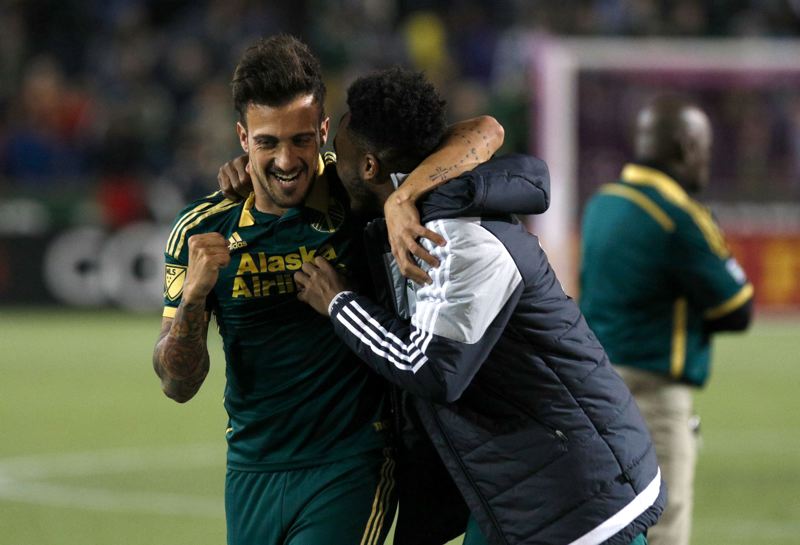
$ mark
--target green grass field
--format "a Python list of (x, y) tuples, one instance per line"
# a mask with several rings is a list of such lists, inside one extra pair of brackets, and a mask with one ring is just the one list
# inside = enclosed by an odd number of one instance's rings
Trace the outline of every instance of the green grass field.
[[(0, 532), (0, 545), (219, 545), (225, 542), (222, 497), (224, 474), (224, 432), (227, 421), (221, 404), (224, 376), (218, 339), (214, 338), (211, 375), (196, 399), (181, 406), (162, 396), (149, 360), (159, 324), (158, 316), (134, 316), (113, 312), (62, 312), (1, 309), (0, 314)], [(797, 406), (800, 387), (800, 322), (763, 320), (746, 336), (723, 336), (717, 341), (714, 373), (709, 390), (698, 395), (697, 404), (703, 419), (703, 443), (698, 470), (694, 540), (696, 544), (757, 545), (797, 544), (800, 533), (800, 431)]]

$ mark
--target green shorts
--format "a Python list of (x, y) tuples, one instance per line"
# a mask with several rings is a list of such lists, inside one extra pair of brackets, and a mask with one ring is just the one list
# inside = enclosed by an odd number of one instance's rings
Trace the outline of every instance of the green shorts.
[(225, 489), (225, 502), (228, 545), (382, 545), (391, 524), (397, 506), (394, 491), (394, 461), (388, 449), (361, 454), (338, 462), (294, 470), (275, 472), (253, 472), (227, 469)]

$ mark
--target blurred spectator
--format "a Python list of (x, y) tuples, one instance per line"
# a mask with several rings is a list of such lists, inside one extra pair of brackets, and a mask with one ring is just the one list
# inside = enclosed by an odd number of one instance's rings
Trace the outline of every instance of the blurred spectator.
[[(217, 165), (237, 150), (230, 127), (234, 114), (229, 95), (230, 70), (245, 44), (261, 35), (291, 31), (308, 41), (322, 59), (329, 88), (329, 111), (338, 116), (344, 90), (354, 76), (370, 69), (401, 63), (424, 69), (446, 95), (452, 117), (466, 117), (490, 110), (506, 127), (506, 151), (527, 151), (534, 110), (529, 103), (534, 74), (528, 72), (537, 39), (548, 34), (697, 36), (754, 35), (796, 35), (800, 29), (800, 2), (738, 0), (704, 3), (687, 0), (578, 0), (554, 3), (543, 0), (497, 0), (490, 4), (476, 0), (305, 0), (281, 3), (253, 0), (87, 0), (13, 0), (0, 5), (0, 185), (24, 190), (72, 192), (77, 200), (96, 194), (104, 204), (105, 216), (112, 225), (153, 214), (147, 201), (133, 197), (154, 183), (170, 185), (188, 201), (214, 189)], [(797, 195), (800, 141), (796, 99), (770, 104), (759, 121), (745, 110), (723, 108), (742, 128), (730, 141), (737, 150), (742, 179), (779, 175), (794, 168), (788, 188)], [(759, 163), (759, 153), (774, 151), (777, 140), (786, 140), (785, 161), (776, 167)], [(613, 138), (592, 151), (592, 169), (617, 159), (609, 150), (620, 138)], [(606, 119), (592, 119), (593, 112), (582, 112), (581, 133), (591, 135), (605, 128)], [(607, 96), (603, 104), (613, 109), (619, 99)]]
[(53, 184), (64, 178), (74, 178), (86, 174), (86, 150), (84, 146), (86, 131), (91, 120), (91, 108), (85, 94), (66, 79), (59, 65), (50, 56), (41, 56), (31, 60), (26, 66), (18, 92), (9, 101), (6, 135), (2, 153), (4, 175), (24, 185), (44, 185)]

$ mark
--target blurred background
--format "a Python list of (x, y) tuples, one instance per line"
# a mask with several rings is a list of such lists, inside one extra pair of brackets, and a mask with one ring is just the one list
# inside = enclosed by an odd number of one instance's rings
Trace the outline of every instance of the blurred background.
[[(649, 0), (537, 1), (308, 0), (291, 2), (142, 0), (89, 1), (5, 0), (0, 13), (0, 304), (60, 304), (152, 310), (159, 306), (161, 247), (164, 230), (184, 203), (215, 190), (218, 166), (239, 153), (229, 89), (231, 72), (244, 48), (258, 37), (285, 30), (305, 39), (322, 60), (329, 90), (328, 108), (334, 121), (341, 114), (347, 85), (360, 73), (397, 63), (424, 70), (447, 98), (451, 121), (490, 112), (506, 127), (505, 151), (531, 152), (546, 159), (553, 170), (554, 208), (538, 230), (570, 290), (574, 285), (575, 233), (583, 202), (597, 185), (615, 178), (630, 154), (630, 126), (636, 110), (658, 91), (675, 90), (693, 97), (710, 113), (715, 129), (713, 181), (707, 193), (742, 262), (755, 280), (760, 308), (800, 309), (800, 208), (800, 49), (790, 38), (800, 33), (800, 0), (663, 1)], [(610, 39), (625, 39), (597, 58)], [(580, 36), (583, 45), (559, 46)]]
[(222, 543), (224, 534), (220, 499), (224, 460), (221, 354), (199, 398), (183, 408), (164, 400), (148, 364), (161, 309), (163, 244), (175, 214), (186, 202), (215, 190), (218, 167), (239, 153), (228, 80), (243, 49), (261, 36), (287, 31), (304, 39), (321, 59), (329, 91), (327, 109), (334, 121), (342, 114), (346, 87), (359, 74), (398, 63), (425, 71), (446, 98), (451, 121), (489, 112), (507, 129), (503, 152), (529, 152), (550, 163), (554, 192), (553, 210), (530, 222), (573, 296), (582, 204), (598, 185), (614, 180), (631, 154), (630, 132), (636, 111), (657, 92), (677, 91), (692, 97), (708, 111), (714, 127), (712, 181), (706, 195), (742, 265), (756, 285), (758, 320), (751, 334), (720, 339), (714, 380), (697, 402), (709, 426), (698, 472), (697, 543), (795, 543), (800, 530), (800, 444), (795, 393), (800, 383), (800, 29), (800, 0), (561, 0), (296, 0), (292, 2), (237, 0), (1, 0), (0, 5), (0, 424), (6, 432), (0, 444), (0, 543)]

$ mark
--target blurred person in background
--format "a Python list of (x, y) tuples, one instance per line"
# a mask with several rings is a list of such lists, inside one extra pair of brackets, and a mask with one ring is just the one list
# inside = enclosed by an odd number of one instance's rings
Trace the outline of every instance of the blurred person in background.
[[(436, 500), (442, 491), (432, 488), (410, 507), (430, 506), (419, 514), (417, 525), (438, 527), (463, 502), (470, 508), (459, 529), (466, 530), (464, 545), (519, 544), (646, 545), (645, 531), (659, 518), (666, 497), (650, 435), (633, 399), (573, 301), (565, 295), (537, 240), (515, 218), (532, 189), (546, 204), (550, 178), (542, 160), (510, 154), (486, 162), (460, 178), (486, 180), (509, 176), (501, 192), (482, 197), (480, 206), (452, 206), (460, 197), (453, 182), (429, 194), (419, 205), (424, 225), (448, 241), (437, 248), (423, 241), (442, 265), (422, 264), (434, 281), (425, 285), (407, 285), (387, 257), (388, 242), (380, 220), (368, 224), (366, 250), (375, 279), (377, 299), (354, 287), (323, 258), (306, 262), (294, 278), (303, 289), (298, 296), (331, 321), (337, 333), (368, 367), (405, 391), (404, 416), (418, 421), (463, 499)], [(377, 213), (405, 184), (403, 175), (428, 153), (407, 154), (408, 135), (431, 135), (430, 110), (444, 111), (436, 89), (417, 72), (388, 70), (360, 78), (348, 90), (349, 111), (341, 118), (334, 145), (339, 157), (337, 169), (354, 202)], [(409, 480), (428, 481), (434, 478), (429, 471), (407, 474)], [(398, 528), (406, 510), (405, 495), (400, 501)], [(401, 109), (395, 106), (412, 101), (420, 105)]]
[(692, 198), (708, 184), (713, 130), (703, 110), (680, 97), (666, 95), (658, 97), (638, 113), (635, 137), (635, 162), (625, 166), (618, 181), (601, 186), (586, 206), (582, 228), (581, 307), (588, 322), (633, 393), (651, 431), (668, 490), (668, 505), (661, 520), (647, 535), (653, 545), (684, 545), (689, 544), (699, 421), (693, 410), (693, 389), (704, 385), (709, 375), (712, 335), (720, 331), (741, 331), (748, 327), (752, 312), (753, 288), (731, 253), (709, 209)]
[[(226, 361), (225, 407), (229, 417), (225, 503), (229, 544), (382, 544), (394, 513), (394, 459), (389, 449), (385, 383), (366, 369), (336, 336), (330, 323), (299, 301), (291, 273), (314, 256), (323, 256), (354, 279), (365, 273), (359, 242), (362, 224), (336, 174), (335, 155), (319, 153), (327, 138), (329, 122), (324, 110), (325, 90), (318, 61), (302, 42), (286, 34), (260, 41), (247, 50), (237, 66), (232, 83), (235, 104), (240, 116), (236, 129), (254, 182), (246, 200), (229, 200), (220, 191), (190, 204), (178, 217), (167, 242), (164, 307), (161, 331), (152, 360), (165, 395), (183, 404), (198, 392), (210, 368), (207, 340), (209, 315), (213, 312), (222, 338)], [(413, 173), (420, 186), (429, 188), (490, 157), (502, 142), (502, 131), (485, 131), (488, 118), (457, 124), (431, 146), (443, 146)], [(478, 145), (471, 138), (477, 134), (483, 139)]]
[(90, 97), (69, 81), (55, 58), (43, 55), (32, 60), (25, 68), (18, 92), (8, 111), (9, 125), (5, 138), (0, 139), (0, 162), (2, 174), (16, 181), (19, 186), (39, 190), (63, 184), (86, 175), (88, 171), (88, 152), (86, 144), (90, 124), (94, 113)]

